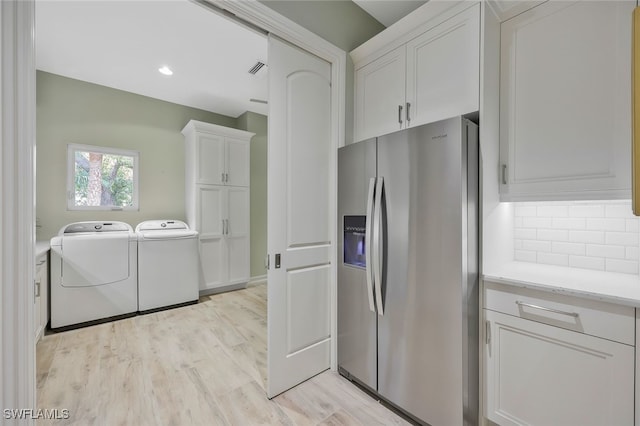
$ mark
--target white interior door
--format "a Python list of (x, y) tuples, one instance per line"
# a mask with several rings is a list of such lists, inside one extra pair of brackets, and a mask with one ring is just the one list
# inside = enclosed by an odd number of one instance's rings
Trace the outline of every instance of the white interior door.
[(331, 277), (332, 225), (331, 148), (331, 68), (329, 63), (269, 36), (269, 61), (268, 250), (270, 257), (270, 267), (268, 271), (268, 396), (273, 397), (330, 367), (331, 325)]

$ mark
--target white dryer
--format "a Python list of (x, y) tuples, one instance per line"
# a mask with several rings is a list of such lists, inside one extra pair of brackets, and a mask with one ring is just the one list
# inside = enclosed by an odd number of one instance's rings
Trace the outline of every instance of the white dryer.
[(137, 309), (137, 238), (131, 226), (122, 222), (102, 222), (93, 221), (72, 223), (62, 228), (57, 236), (51, 239), (51, 328), (55, 329), (136, 314)]
[(140, 223), (135, 229), (138, 236), (138, 270), (139, 274), (138, 287), (139, 296), (137, 309), (141, 312), (157, 310), (161, 308), (192, 303), (197, 303), (199, 296), (199, 266), (198, 233), (190, 229), (184, 222), (176, 220), (153, 220)]

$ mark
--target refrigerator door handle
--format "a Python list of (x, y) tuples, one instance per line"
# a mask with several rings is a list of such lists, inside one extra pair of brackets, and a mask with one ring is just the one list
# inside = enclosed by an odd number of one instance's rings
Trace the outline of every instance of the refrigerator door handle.
[(366, 209), (365, 248), (366, 276), (367, 288), (369, 307), (372, 312), (375, 312), (373, 279), (372, 248), (372, 235), (374, 211), (373, 213), (374, 205), (374, 197), (376, 182), (376, 178), (370, 178), (369, 185)]
[(373, 248), (374, 252), (373, 257), (374, 284), (376, 299), (377, 311), (380, 316), (384, 316), (384, 310), (382, 294), (382, 275), (384, 238), (383, 234), (382, 211), (382, 197), (384, 186), (384, 182), (383, 178), (379, 177), (376, 184), (374, 213)]

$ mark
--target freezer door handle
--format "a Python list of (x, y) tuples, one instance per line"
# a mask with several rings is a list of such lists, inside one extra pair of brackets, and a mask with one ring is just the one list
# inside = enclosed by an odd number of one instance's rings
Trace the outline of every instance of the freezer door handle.
[(373, 270), (372, 257), (372, 239), (374, 196), (376, 180), (375, 178), (370, 178), (369, 185), (366, 210), (365, 246), (366, 278), (369, 307), (372, 312), (375, 312), (373, 280), (372, 274)]
[(384, 188), (384, 181), (381, 177), (377, 178), (375, 196), (374, 219), (373, 240), (373, 247), (374, 251), (373, 256), (374, 284), (376, 299), (377, 311), (380, 316), (384, 316), (384, 310), (382, 294), (382, 282), (383, 252), (384, 243), (382, 215), (382, 196)]

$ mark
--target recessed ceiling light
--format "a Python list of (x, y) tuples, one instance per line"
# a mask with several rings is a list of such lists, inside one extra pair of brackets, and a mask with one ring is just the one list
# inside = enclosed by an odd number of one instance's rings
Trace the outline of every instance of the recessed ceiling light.
[(174, 73), (173, 72), (168, 66), (163, 66), (157, 70), (164, 75), (170, 76)]

